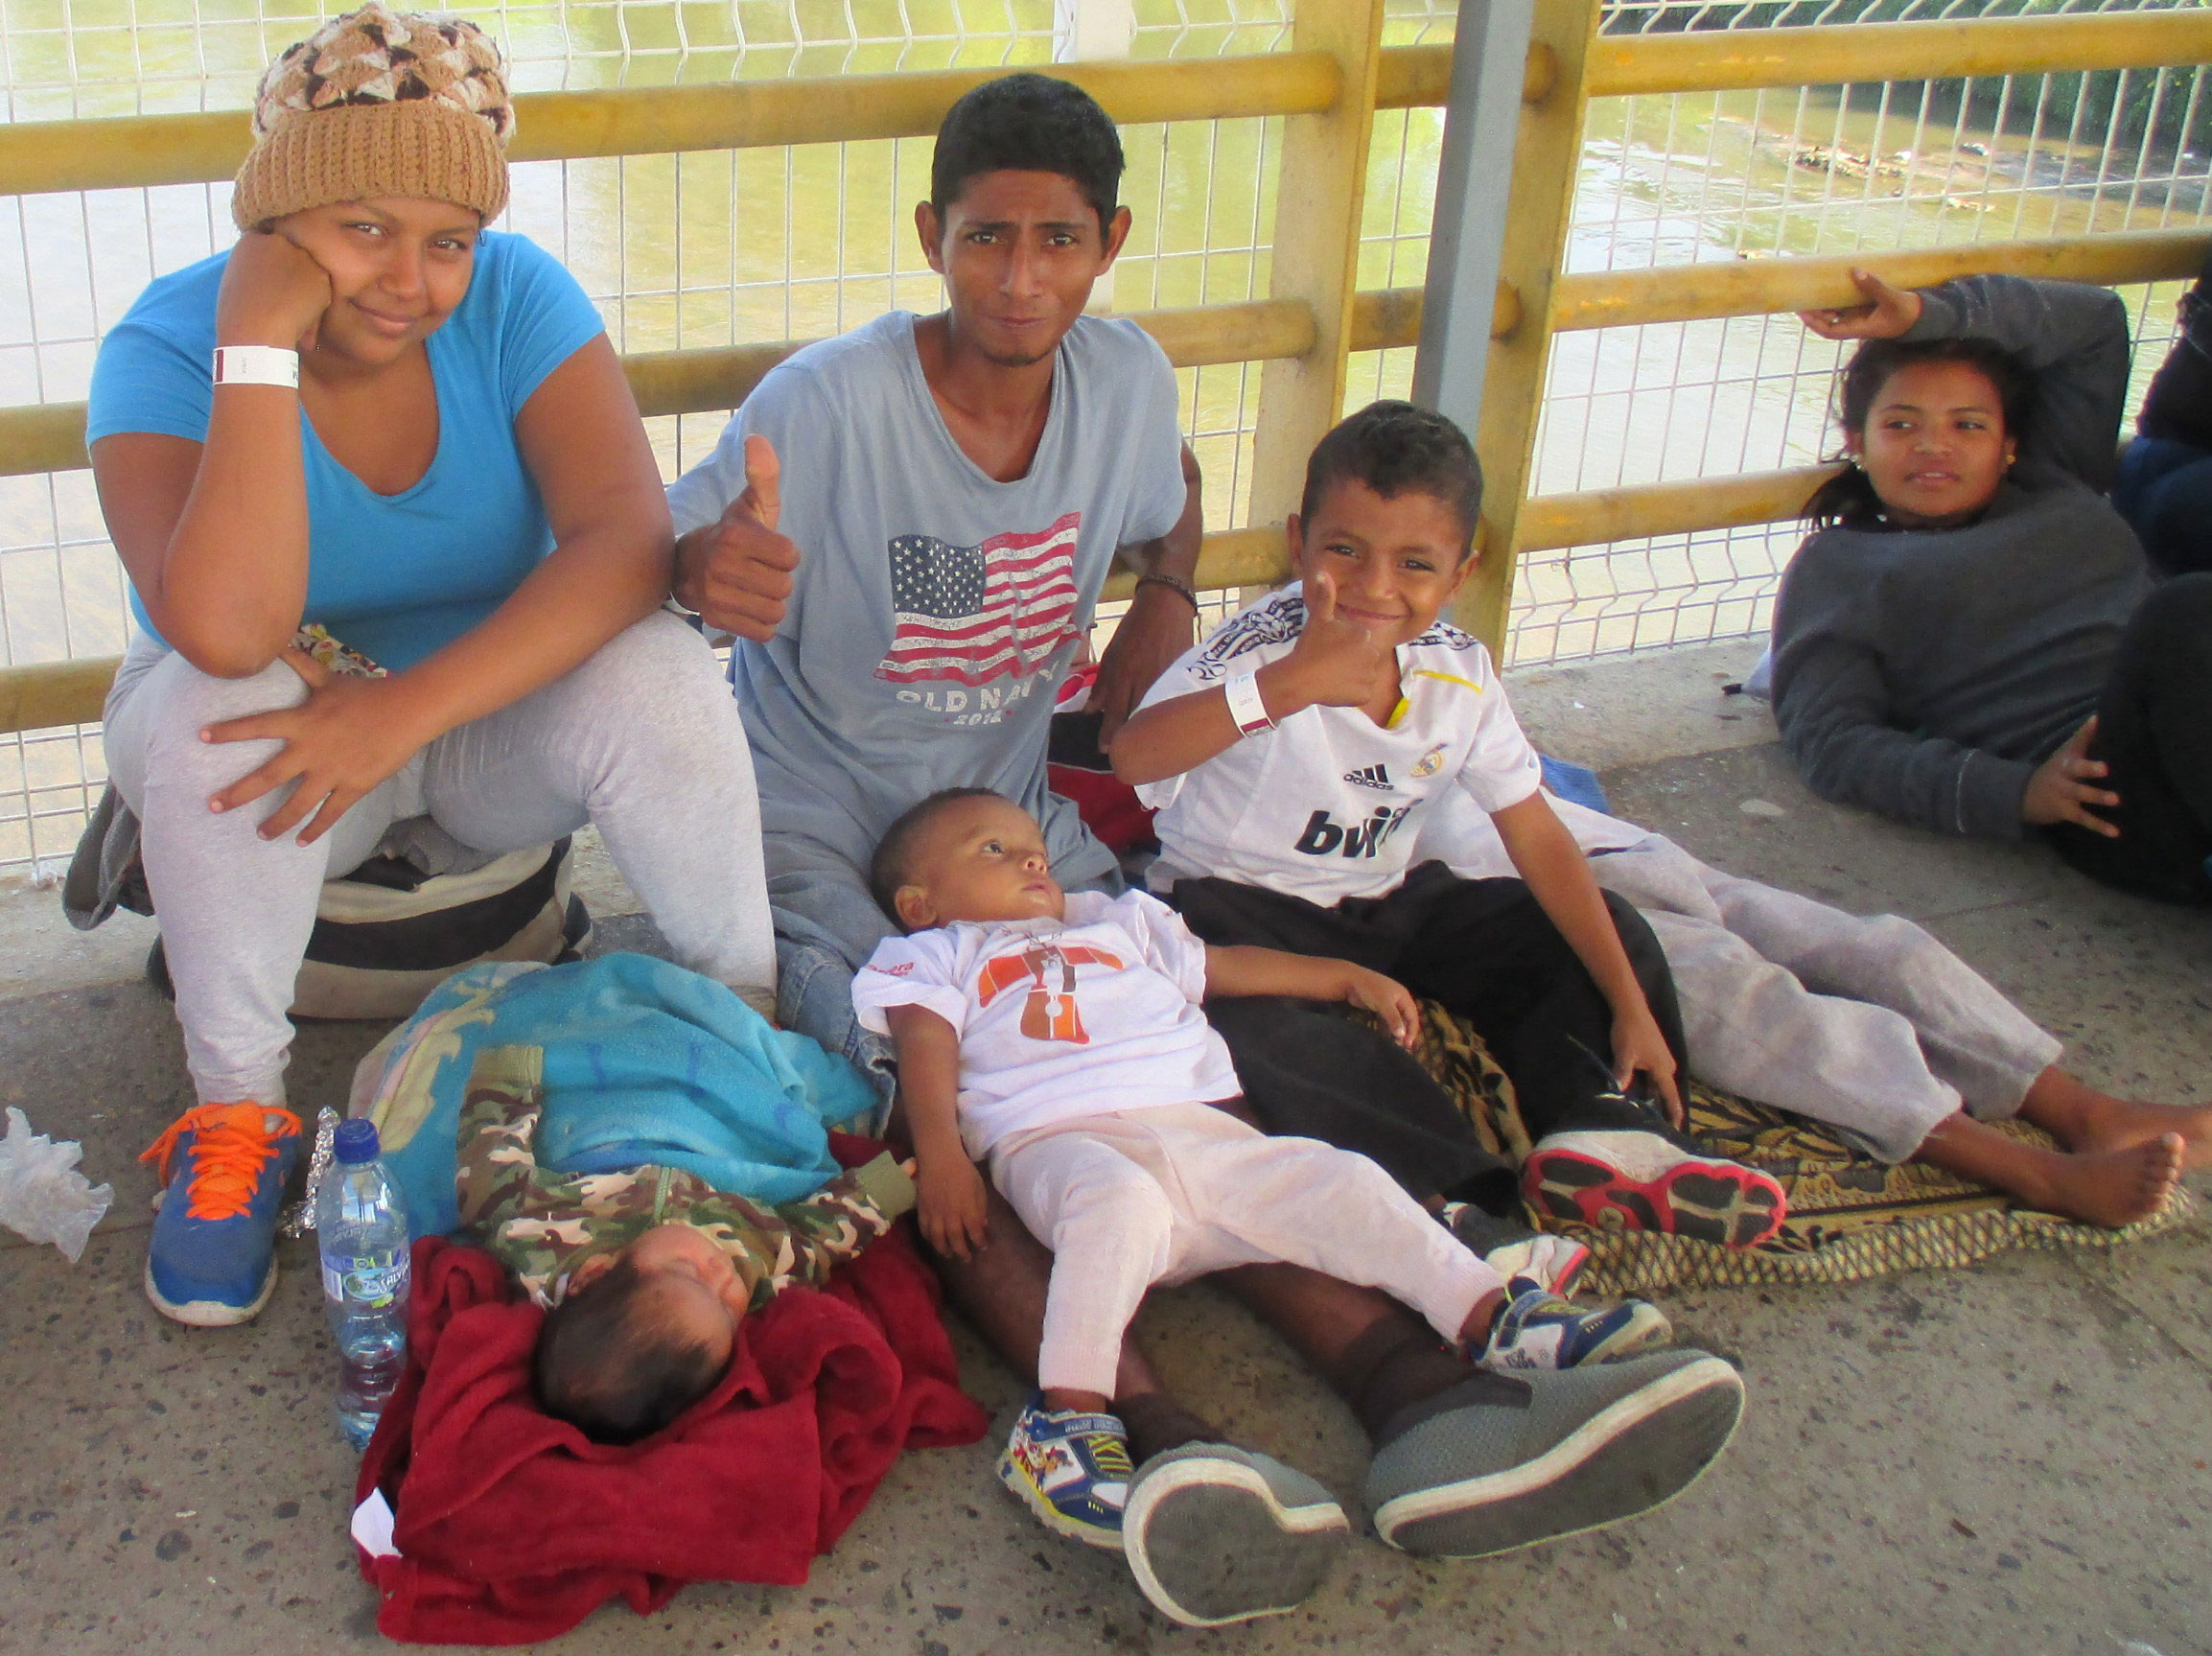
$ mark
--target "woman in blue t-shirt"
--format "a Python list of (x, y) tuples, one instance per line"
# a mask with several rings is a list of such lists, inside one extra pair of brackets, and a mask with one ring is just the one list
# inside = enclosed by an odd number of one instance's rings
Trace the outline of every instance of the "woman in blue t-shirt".
[(509, 104), (498, 49), (472, 24), (368, 6), (335, 20), (280, 58), (263, 82), (232, 206), (243, 236), (231, 252), (156, 280), (102, 345), (87, 431), (104, 513), (131, 582), (139, 629), (107, 703), (105, 742), (114, 785), (142, 823), (144, 863), (163, 934), (198, 1103), (150, 1152), (168, 1182), (151, 1243), (146, 1287), (166, 1316), (206, 1325), (248, 1319), (271, 1291), (274, 1208), (300, 1137), (284, 1091), (292, 990), (324, 879), (364, 861), (395, 821), (427, 815), (464, 848), (500, 853), (544, 843), (592, 821), (684, 962), (772, 1011), (774, 965), (750, 760), (735, 707), (698, 634), (663, 612), (673, 545), (659, 472), (615, 351), (578, 285), (528, 241), (482, 228), (506, 203)]

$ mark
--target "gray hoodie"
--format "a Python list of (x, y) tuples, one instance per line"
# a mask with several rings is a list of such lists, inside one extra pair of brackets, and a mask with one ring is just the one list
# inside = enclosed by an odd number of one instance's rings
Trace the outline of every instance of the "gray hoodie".
[(1908, 338), (1984, 337), (2015, 354), (2033, 370), (2037, 394), (2018, 461), (1985, 513), (1963, 526), (1917, 531), (1884, 525), (1825, 527), (1807, 538), (1783, 574), (1774, 626), (1774, 711), (1786, 745), (1816, 794), (1940, 831), (1995, 837), (2022, 835), (2021, 800), (2035, 768), (2095, 711), (2121, 632), (2153, 582), (2134, 534), (2098, 492), (2110, 483), (2130, 362), (2126, 311), (2115, 294), (2096, 287), (1989, 274), (1923, 291), (1924, 309)]

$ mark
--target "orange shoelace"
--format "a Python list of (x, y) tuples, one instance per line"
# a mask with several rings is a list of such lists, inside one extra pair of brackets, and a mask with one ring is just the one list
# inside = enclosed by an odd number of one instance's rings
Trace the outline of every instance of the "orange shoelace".
[(287, 1109), (249, 1103), (199, 1105), (180, 1117), (138, 1159), (154, 1164), (165, 1185), (171, 1178), (171, 1162), (183, 1132), (195, 1133), (186, 1210), (193, 1219), (221, 1221), (247, 1212), (264, 1164), (280, 1155), (273, 1138), (302, 1131), (298, 1118)]

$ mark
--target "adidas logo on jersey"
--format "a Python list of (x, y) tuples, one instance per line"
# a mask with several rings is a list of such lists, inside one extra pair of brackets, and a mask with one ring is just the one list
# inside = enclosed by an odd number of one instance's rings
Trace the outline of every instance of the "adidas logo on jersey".
[(1356, 785), (1381, 790), (1391, 790), (1393, 786), (1385, 765), (1378, 763), (1344, 774), (1343, 780)]
[(1347, 858), (1375, 858), (1383, 843), (1409, 813), (1412, 806), (1379, 805), (1366, 821), (1348, 825), (1336, 824), (1325, 809), (1313, 811), (1303, 832), (1294, 843), (1294, 851), (1307, 855), (1339, 854)]

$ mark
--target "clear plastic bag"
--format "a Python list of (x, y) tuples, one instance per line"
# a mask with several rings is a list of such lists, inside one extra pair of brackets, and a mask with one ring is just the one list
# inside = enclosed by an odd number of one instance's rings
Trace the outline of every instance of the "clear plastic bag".
[(113, 1201), (111, 1185), (93, 1186), (76, 1167), (83, 1153), (78, 1141), (58, 1141), (33, 1131), (22, 1109), (12, 1107), (7, 1109), (7, 1134), (0, 1138), (0, 1223), (35, 1243), (53, 1243), (72, 1264), (81, 1257), (90, 1233)]

